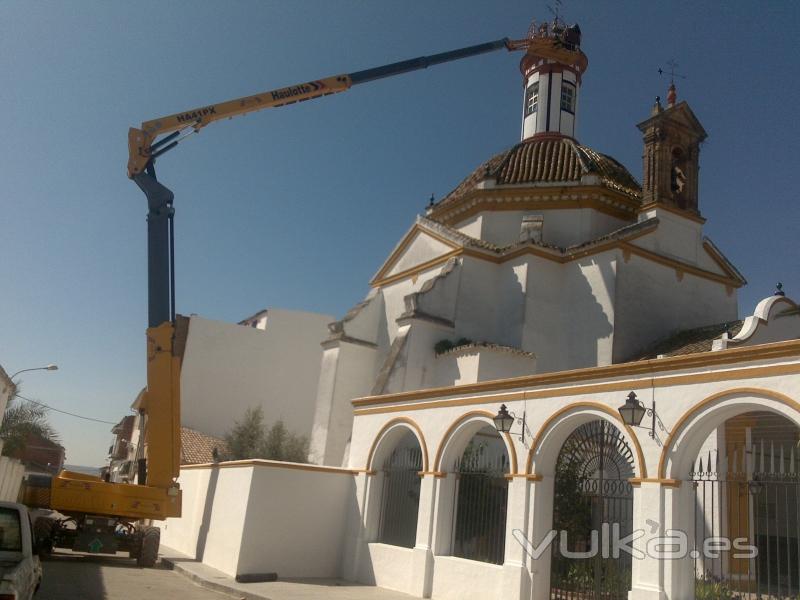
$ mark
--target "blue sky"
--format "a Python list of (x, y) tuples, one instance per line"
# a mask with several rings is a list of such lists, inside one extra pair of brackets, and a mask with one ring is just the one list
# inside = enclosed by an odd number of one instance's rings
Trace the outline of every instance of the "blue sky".
[[(23, 393), (59, 408), (112, 421), (121, 418), (145, 381), (146, 264), (144, 196), (125, 175), (127, 127), (158, 116), (308, 80), (505, 37), (523, 37), (532, 18), (549, 18), (546, 2), (310, 2), (119, 2), (34, 2), (6, 0), (0, 4), (0, 119), (3, 143), (0, 147), (0, 257), (0, 363), (8, 372), (56, 361), (61, 370), (23, 375)], [(433, 193), (440, 198), (486, 158), (518, 141), (522, 97), (517, 55), (500, 52), (358, 87), (343, 94), (212, 125), (161, 159), (158, 177), (176, 193), (177, 304), (179, 312), (234, 322), (270, 305), (341, 315), (367, 292), (368, 281)], [(578, 137), (582, 143), (615, 157), (641, 179), (641, 136), (635, 125), (646, 117), (656, 95), (665, 96), (668, 83), (656, 70), (673, 57), (687, 78), (678, 82), (679, 98), (686, 99), (710, 135), (701, 152), (700, 209), (708, 220), (705, 231), (750, 281), (740, 293), (740, 314), (745, 314), (781, 280), (790, 296), (799, 297), (797, 169), (800, 84), (796, 75), (800, 13), (797, 3), (625, 2), (570, 2), (564, 16), (581, 24), (589, 66), (581, 92)], [(52, 413), (71, 464), (102, 464), (111, 438), (109, 427)]]

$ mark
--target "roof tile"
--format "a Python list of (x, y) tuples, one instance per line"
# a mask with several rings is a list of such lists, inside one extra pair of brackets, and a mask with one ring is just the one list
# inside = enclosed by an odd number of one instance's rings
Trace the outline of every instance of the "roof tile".
[(186, 427), (181, 427), (181, 465), (208, 463), (214, 462), (213, 449), (217, 448), (219, 457), (227, 453), (227, 443), (222, 439), (208, 435)]

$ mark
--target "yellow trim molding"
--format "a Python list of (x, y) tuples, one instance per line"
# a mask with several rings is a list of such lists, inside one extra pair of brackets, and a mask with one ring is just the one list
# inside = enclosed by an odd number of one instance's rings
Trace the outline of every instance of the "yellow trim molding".
[(658, 465), (658, 475), (660, 479), (666, 479), (666, 465), (671, 447), (690, 419), (710, 404), (730, 396), (741, 394), (751, 394), (757, 396), (762, 396), (770, 398), (792, 408), (800, 414), (800, 403), (784, 394), (767, 389), (750, 387), (740, 387), (726, 390), (713, 394), (694, 405), (681, 416), (674, 425), (663, 446)]
[(681, 486), (682, 482), (681, 480), (670, 479), (652, 478), (637, 478), (635, 477), (628, 480), (632, 486), (637, 487), (644, 483), (655, 483), (665, 487), (674, 487), (676, 488)]
[(206, 463), (186, 465), (182, 465), (179, 469), (184, 470), (223, 468), (258, 467), (276, 468), (292, 470), (299, 470), (340, 474), (355, 475), (370, 471), (363, 469), (350, 469), (310, 464), (295, 463), (261, 459), (249, 459), (247, 460), (228, 461), (217, 463)]
[[(672, 371), (715, 366), (747, 361), (770, 360), (800, 356), (800, 340), (780, 342), (685, 355), (564, 371), (452, 386), (433, 388), (358, 398), (351, 401), (358, 414), (370, 414), (361, 408), (411, 401), (485, 392), (494, 392), (517, 388), (530, 388), (628, 376), (646, 375), (649, 380), (654, 374)], [(680, 384), (725, 380), (745, 376), (750, 372), (758, 376), (797, 373), (800, 364), (790, 364), (681, 375), (653, 380), (653, 387), (662, 387)], [(636, 380), (625, 382), (611, 382), (589, 386), (513, 392), (502, 396), (509, 401), (561, 395), (572, 395), (592, 391), (612, 391), (626, 387)], [(423, 407), (463, 405), (492, 401), (492, 397), (458, 398), (452, 401), (440, 401)], [(413, 406), (385, 407), (403, 410), (416, 410)]]
[(369, 451), (366, 464), (369, 471), (373, 469), (372, 463), (375, 451), (379, 442), (385, 433), (392, 427), (400, 424), (407, 425), (415, 434), (421, 447), (423, 463), (422, 468), (422, 474), (428, 472), (429, 458), (426, 440), (421, 428), (414, 420), (408, 417), (402, 416), (391, 419), (385, 423), (374, 438)]
[(647, 468), (643, 453), (638, 438), (632, 428), (621, 421), (618, 412), (606, 405), (594, 402), (577, 402), (562, 408), (554, 413), (544, 422), (535, 435), (528, 453), (525, 472), (532, 475), (532, 465), (534, 456), (541, 440), (555, 420), (568, 413), (573, 413), (583, 409), (593, 409), (604, 413), (609, 416), (609, 421), (626, 432), (634, 447), (637, 459), (637, 470), (641, 477), (647, 478)]
[(666, 257), (651, 251), (629, 243), (626, 241), (621, 241), (617, 243), (622, 247), (627, 249), (630, 253), (659, 264), (702, 278), (736, 288), (742, 287), (745, 283), (740, 279), (731, 275), (721, 275), (672, 258)]
[(656, 209), (664, 210), (701, 224), (705, 223), (706, 219), (700, 216), (679, 208), (662, 202), (654, 201), (640, 207), (637, 212), (641, 213)]
[[(464, 256), (499, 264), (527, 255), (535, 256), (562, 264), (581, 259), (611, 250), (618, 249), (622, 250), (624, 262), (628, 262), (631, 254), (673, 269), (681, 274), (681, 279), (685, 273), (734, 288), (740, 288), (745, 283), (737, 274), (732, 272), (708, 245), (704, 244), (705, 250), (727, 275), (722, 275), (651, 251), (629, 243), (653, 231), (657, 226), (653, 225), (623, 240), (613, 240), (565, 254), (545, 248), (532, 245), (526, 246), (501, 254), (477, 248), (459, 246), (420, 225), (416, 224), (370, 282), (371, 287), (380, 287), (405, 279), (417, 277), (421, 273), (444, 263), (453, 257)], [(402, 253), (419, 233), (423, 233), (454, 249), (441, 255), (390, 276), (385, 276)]]
[[(434, 471), (441, 474), (446, 475), (441, 469), (441, 457), (445, 446), (450, 439), (454, 431), (458, 426), (467, 421), (479, 416), (486, 417), (490, 420), (496, 415), (484, 410), (475, 410), (463, 414), (453, 421), (444, 434), (438, 446), (434, 461)], [(504, 433), (508, 453), (510, 460), (510, 474), (517, 473), (518, 469), (516, 450), (512, 438), (508, 433)]]
[[(385, 276), (397, 262), (405, 251), (420, 234), (424, 234), (455, 250), (460, 249), (460, 246), (452, 241), (422, 226), (418, 223), (415, 223), (384, 263), (370, 282), (373, 286), (391, 279), (395, 280), (413, 271), (419, 272), (419, 265), (406, 270), (390, 277)], [(439, 260), (439, 258), (426, 261), (428, 263)]]
[(566, 185), (547, 187), (507, 187), (492, 189), (475, 189), (464, 195), (458, 202), (435, 209), (429, 216), (449, 226), (453, 226), (479, 213), (486, 211), (496, 212), (505, 211), (551, 210), (589, 208), (623, 220), (634, 219), (639, 203), (639, 199), (633, 199), (628, 195), (603, 186), (591, 185)]
[(379, 279), (373, 279), (370, 283), (371, 287), (376, 287), (388, 285), (395, 282), (409, 278), (414, 279), (423, 272), (445, 263), (452, 258), (463, 254), (463, 249), (459, 248), (422, 263), (393, 275)]
[(443, 400), (354, 409), (354, 415), (384, 414), (415, 411), (436, 408), (459, 407), (519, 400), (532, 400), (620, 391), (628, 391), (639, 388), (659, 388), (702, 383), (710, 383), (745, 378), (766, 377), (800, 373), (800, 363), (789, 363), (780, 365), (751, 367), (663, 377), (653, 380), (652, 376), (600, 384), (551, 388), (506, 394), (465, 397)]

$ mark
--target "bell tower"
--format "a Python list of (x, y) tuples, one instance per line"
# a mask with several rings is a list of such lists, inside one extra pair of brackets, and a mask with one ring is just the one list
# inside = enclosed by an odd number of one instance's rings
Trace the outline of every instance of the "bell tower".
[(658, 97), (649, 118), (638, 125), (643, 134), (644, 147), (643, 162), (643, 206), (659, 204), (682, 210), (694, 215), (699, 215), (698, 192), (699, 160), (700, 145), (708, 136), (686, 101), (678, 102), (674, 81), (669, 87), (667, 108), (663, 108)]
[(551, 23), (532, 24), (527, 35), (528, 49), (520, 64), (524, 86), (524, 96), (521, 137), (523, 141), (536, 135), (543, 135), (575, 137), (579, 91), (582, 76), (588, 65), (588, 59), (580, 49), (581, 31), (577, 24), (568, 26), (557, 17)]

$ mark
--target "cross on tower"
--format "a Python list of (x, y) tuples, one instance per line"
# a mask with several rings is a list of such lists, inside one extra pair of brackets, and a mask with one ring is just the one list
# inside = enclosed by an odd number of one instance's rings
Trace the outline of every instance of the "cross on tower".
[[(675, 106), (677, 95), (674, 81), (675, 77), (682, 79), (687, 79), (684, 75), (676, 73), (676, 68), (678, 64), (673, 58), (666, 62), (669, 67), (670, 83), (667, 96), (668, 106), (671, 107)], [(663, 69), (658, 68), (659, 75), (663, 75), (664, 73)]]
[[(676, 68), (678, 67), (678, 63), (673, 59), (666, 61), (669, 68), (669, 73), (671, 82), (674, 86), (674, 81), (675, 77), (682, 79), (686, 79), (686, 76), (676, 72)], [(663, 75), (664, 71), (661, 67), (658, 70), (659, 75)]]

